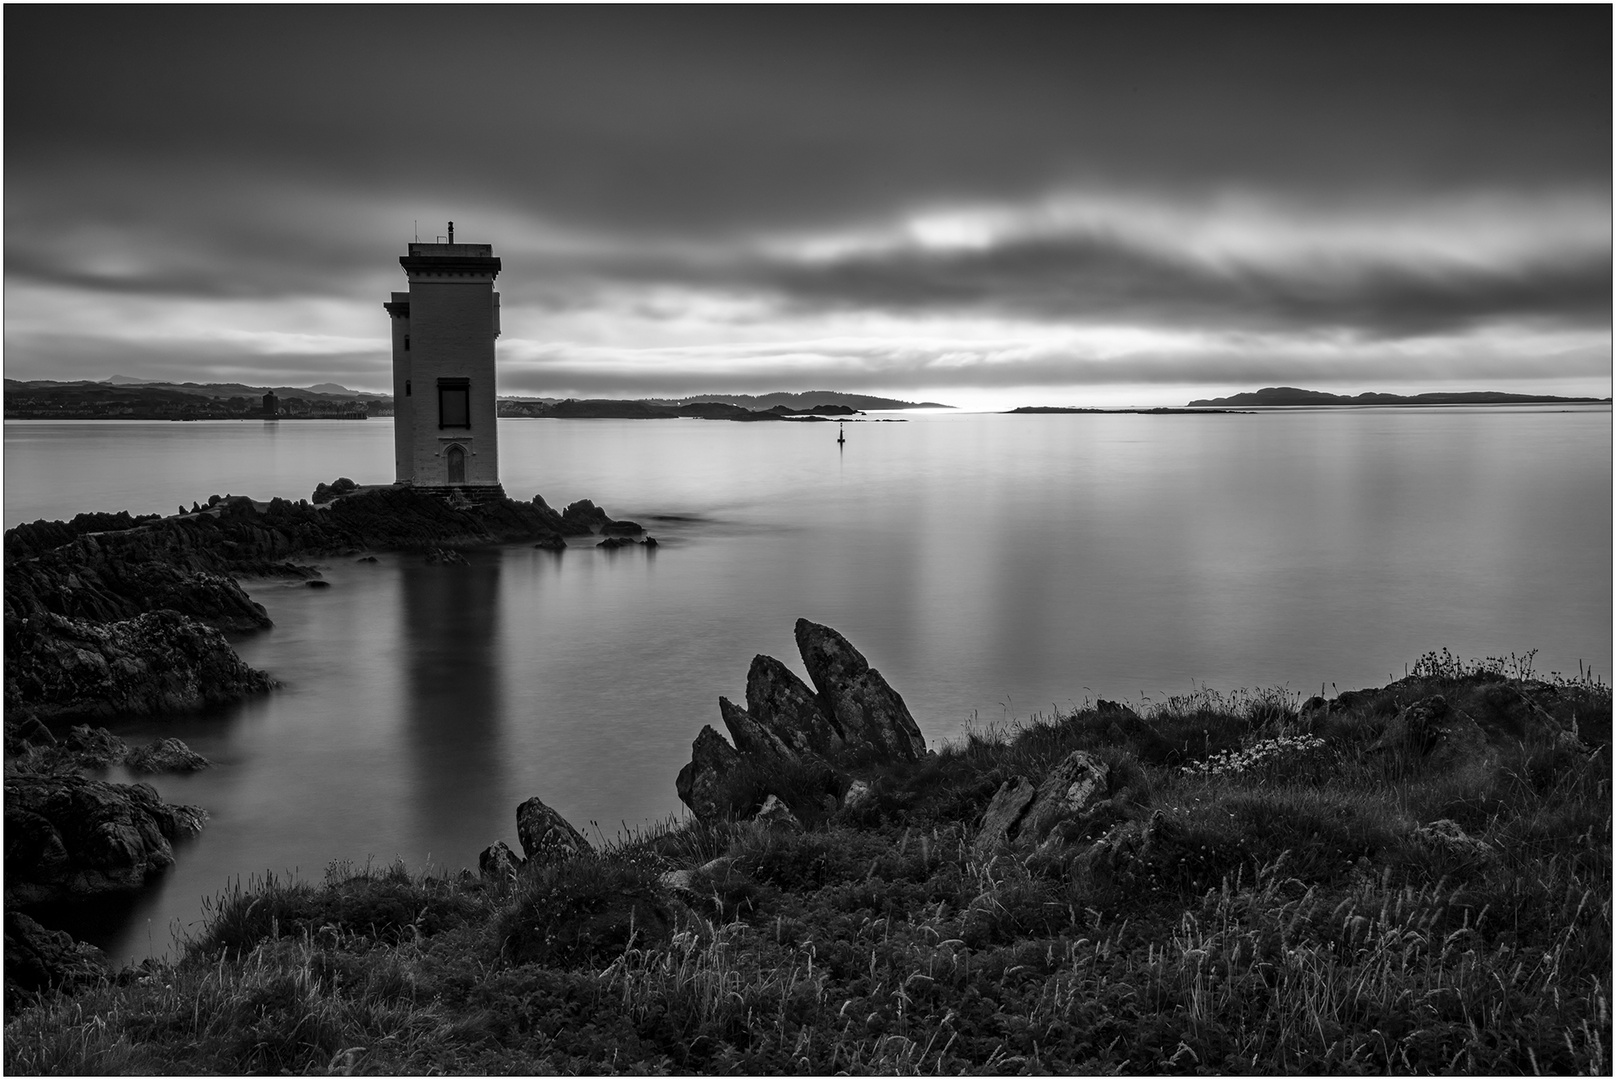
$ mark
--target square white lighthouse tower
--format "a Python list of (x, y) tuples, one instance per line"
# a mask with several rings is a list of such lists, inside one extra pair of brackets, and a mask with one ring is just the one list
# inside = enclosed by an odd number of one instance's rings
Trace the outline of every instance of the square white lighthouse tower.
[(411, 243), (400, 262), (408, 278), (409, 292), (395, 292), (384, 306), (392, 320), (396, 483), (445, 494), (456, 492), (473, 499), (503, 496), (499, 479), (495, 394), (495, 340), (499, 334), (499, 295), (492, 286), (502, 266), (489, 244), (456, 244), (451, 221), (445, 243)]

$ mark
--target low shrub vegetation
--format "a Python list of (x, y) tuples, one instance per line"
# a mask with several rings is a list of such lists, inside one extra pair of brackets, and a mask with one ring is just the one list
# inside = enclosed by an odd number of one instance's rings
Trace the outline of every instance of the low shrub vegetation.
[[(1304, 708), (1294, 694), (1196, 694), (1130, 710), (1103, 704), (968, 734), (918, 765), (853, 770), (872, 790), (860, 807), (833, 811), (823, 801), (842, 781), (809, 773), (780, 779), (806, 830), (671, 821), (619, 837), (597, 854), (524, 870), (512, 881), (337, 865), (320, 884), (268, 878), (230, 887), (173, 962), (149, 962), (90, 985), (34, 997), (5, 1018), (4, 1065), (9, 1073), (835, 1073), (1610, 1073), (1611, 1067), (1611, 692), (1589, 677), (1535, 679), (1530, 657), (1468, 663), (1433, 653), (1395, 684)], [(1109, 766), (1116, 816), (1095, 829), (1056, 830), (1050, 842), (978, 853), (974, 843), (984, 809), (1011, 776), (1038, 781), (1075, 749), (1092, 752)], [(1400, 711), (1439, 693), (1460, 712), (1500, 694), (1486, 743), (1461, 756), (1396, 751), (1384, 745)], [(769, 777), (746, 776), (733, 793), (736, 802), (761, 803)]]

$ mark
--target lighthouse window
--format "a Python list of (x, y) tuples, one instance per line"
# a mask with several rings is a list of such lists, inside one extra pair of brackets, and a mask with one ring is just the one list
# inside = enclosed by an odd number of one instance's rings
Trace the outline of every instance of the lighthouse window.
[(440, 379), (438, 385), (440, 404), (440, 428), (469, 428), (469, 379)]
[(411, 385), (411, 381), (406, 379), (405, 388), (405, 396), (412, 396)]
[(408, 334), (405, 334), (403, 341), (403, 345), (404, 351), (410, 351), (410, 338)]

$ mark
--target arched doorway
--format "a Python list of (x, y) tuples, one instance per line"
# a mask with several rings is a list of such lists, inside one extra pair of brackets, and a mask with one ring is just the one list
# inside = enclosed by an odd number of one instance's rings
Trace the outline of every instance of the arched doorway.
[(465, 451), (458, 445), (451, 445), (446, 452), (448, 483), (453, 484), (461, 484), (465, 482)]

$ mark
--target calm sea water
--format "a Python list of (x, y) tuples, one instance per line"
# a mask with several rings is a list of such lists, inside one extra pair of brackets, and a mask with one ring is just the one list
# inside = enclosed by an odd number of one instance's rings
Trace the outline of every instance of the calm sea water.
[[(156, 779), (164, 797), (207, 807), (210, 827), (181, 850), (177, 867), (137, 901), (95, 913), (96, 938), (121, 959), (163, 951), (229, 881), (273, 870), (318, 879), (331, 860), (465, 867), (494, 839), (515, 845), (514, 807), (533, 794), (605, 836), (680, 812), (673, 781), (700, 726), (718, 722), (718, 695), (741, 699), (751, 656), (770, 652), (800, 672), (791, 626), (801, 616), (841, 629), (901, 691), (930, 741), (1101, 696), (1138, 702), (1197, 689), (1286, 686), (1300, 694), (1378, 684), (1443, 645), (1466, 658), (1538, 649), (1538, 670), (1575, 670), (1579, 659), (1608, 675), (1612, 660), (1612, 417), (1609, 408), (1291, 411), (1202, 416), (903, 414), (904, 422), (849, 424), (841, 451), (833, 424), (741, 424), (695, 421), (501, 421), (502, 479), (513, 497), (541, 493), (556, 508), (583, 496), (650, 527), (661, 548), (549, 553), (521, 546), (472, 553), (469, 567), (430, 567), (414, 556), (322, 563), (331, 590), (249, 581), (277, 625), (236, 642), (244, 658), (282, 681), (273, 695), (205, 716), (109, 725), (131, 740), (175, 733), (218, 765), (193, 776)], [(170, 510), (216, 492), (297, 498), (339, 475), (377, 483), (390, 479), (392, 426), (388, 421), (5, 423), (5, 524), (96, 509)]]

